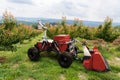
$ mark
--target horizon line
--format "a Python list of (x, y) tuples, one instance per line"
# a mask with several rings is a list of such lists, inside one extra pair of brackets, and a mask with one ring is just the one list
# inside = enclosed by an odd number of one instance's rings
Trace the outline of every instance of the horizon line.
[[(62, 20), (62, 16), (61, 18), (47, 17), (28, 17), (16, 16), (17, 17), (13, 16), (16, 18), (34, 18), (38, 19), (36, 18), (41, 19), (58, 19)], [(78, 18), (80, 22), (81, 21), (85, 21), (98, 22), (104, 22), (104, 19), (103, 21), (101, 20), (89, 20), (81, 19), (77, 17), (71, 18), (67, 18), (66, 16), (66, 20), (73, 20), (74, 22), (75, 18)], [(120, 22), (116, 21), (113, 20), (113, 23), (120, 23)], [(2, 16), (0, 16), (0, 21), (2, 18)]]

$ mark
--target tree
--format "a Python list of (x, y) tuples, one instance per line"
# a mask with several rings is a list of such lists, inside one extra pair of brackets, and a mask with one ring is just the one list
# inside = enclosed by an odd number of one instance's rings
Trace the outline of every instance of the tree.
[(32, 23), (32, 26), (34, 29), (38, 29), (38, 23), (34, 23), (33, 25)]
[(96, 37), (99, 38), (103, 38), (103, 32), (102, 34), (103, 29), (103, 25), (99, 25), (99, 26), (96, 31)]
[(62, 16), (62, 20), (61, 25), (64, 26), (65, 26), (66, 22), (66, 16)]
[(107, 16), (104, 22), (104, 27), (102, 33), (102, 35), (103, 33), (102, 38), (107, 41), (111, 41), (112, 33), (112, 19), (108, 17)]
[(63, 27), (64, 34), (68, 34), (68, 31), (66, 25), (66, 16), (64, 16), (63, 15), (61, 24)]
[(17, 24), (17, 22), (13, 15), (9, 12), (7, 11), (6, 10), (3, 14), (2, 20), (4, 25), (5, 25), (4, 29), (7, 29), (12, 30)]
[(104, 21), (104, 24), (99, 26), (96, 33), (96, 37), (104, 39), (106, 41), (111, 42), (119, 36), (118, 33), (117, 34), (112, 26), (112, 19), (108, 17), (106, 17)]
[(76, 26), (78, 26), (79, 20), (79, 18), (74, 18), (74, 22), (73, 24), (74, 28)]

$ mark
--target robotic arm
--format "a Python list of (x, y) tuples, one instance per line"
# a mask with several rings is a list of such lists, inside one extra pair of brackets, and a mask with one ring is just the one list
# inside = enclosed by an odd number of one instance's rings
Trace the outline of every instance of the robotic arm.
[(43, 29), (44, 30), (44, 34), (42, 38), (44, 41), (47, 41), (47, 34), (46, 36), (47, 32), (47, 27), (44, 26), (41, 22), (40, 20), (38, 23), (38, 29)]

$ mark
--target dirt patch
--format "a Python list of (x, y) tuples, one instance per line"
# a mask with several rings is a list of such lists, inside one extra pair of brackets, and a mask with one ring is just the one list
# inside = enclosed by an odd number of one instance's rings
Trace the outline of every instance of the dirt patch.
[(120, 37), (119, 37), (113, 41), (113, 45), (120, 45)]
[(17, 63), (13, 65), (13, 67), (15, 70), (18, 66), (19, 68), (19, 64)]
[(116, 57), (110, 60), (106, 60), (109, 62), (107, 63), (113, 64), (117, 66), (119, 66), (120, 64), (120, 58), (118, 57)]
[(120, 58), (116, 57), (115, 56), (115, 60), (120, 61)]
[(31, 77), (29, 78), (27, 79), (29, 80), (35, 80), (35, 79)]
[(0, 63), (2, 63), (6, 61), (6, 57), (0, 57)]
[(85, 74), (81, 72), (79, 73), (78, 74), (79, 80), (87, 80), (86, 74)]
[(97, 47), (99, 49), (103, 49), (108, 51), (109, 49), (110, 51), (110, 48), (107, 42), (106, 42), (102, 39), (99, 39), (95, 40), (89, 40), (88, 43), (93, 45)]
[(120, 72), (119, 71), (118, 76), (120, 76)]
[(66, 80), (66, 78), (64, 74), (60, 74), (60, 80)]
[(93, 44), (96, 45), (101, 44), (105, 44), (105, 41), (102, 39), (98, 39), (96, 40), (89, 40), (88, 42)]

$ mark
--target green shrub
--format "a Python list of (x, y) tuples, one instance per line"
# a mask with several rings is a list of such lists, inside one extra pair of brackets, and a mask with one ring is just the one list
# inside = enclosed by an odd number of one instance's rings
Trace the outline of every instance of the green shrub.
[(3, 12), (3, 16), (2, 19), (4, 25), (5, 25), (4, 29), (5, 29), (8, 30), (6, 29), (12, 30), (17, 24), (17, 22), (13, 15), (9, 12), (7, 11), (6, 10), (4, 14)]
[(34, 23), (32, 26), (34, 29), (38, 29), (38, 23)]
[(118, 51), (120, 51), (120, 46), (119, 46), (115, 49)]
[(106, 41), (111, 42), (116, 39), (119, 35), (120, 32), (119, 32), (112, 27), (112, 19), (108, 17), (105, 19), (105, 20), (103, 25), (101, 25), (97, 28), (96, 37), (104, 39)]
[(8, 30), (0, 29), (0, 46), (6, 46), (6, 48), (10, 49), (7, 47), (14, 47), (12, 45), (17, 43), (20, 42), (21, 42), (26, 39), (30, 39), (31, 37), (35, 37), (35, 36), (40, 34), (40, 31), (36, 30), (29, 26), (23, 25), (19, 25), (19, 26), (14, 28), (14, 30), (13, 28), (11, 32), (8, 28)]
[(96, 39), (98, 38), (103, 39), (108, 42), (112, 42), (114, 40), (119, 36), (120, 36), (120, 33), (119, 28), (113, 27), (112, 24), (112, 19), (111, 19), (107, 17), (104, 22), (104, 24), (97, 27), (88, 27), (84, 25), (83, 24), (81, 20), (79, 23), (77, 19), (77, 21), (75, 20), (73, 25), (66, 24), (66, 19), (67, 18), (63, 17), (61, 24), (58, 24), (55, 26), (48, 27), (48, 32), (47, 34), (49, 38), (53, 38), (54, 35), (61, 34), (70, 34), (71, 37), (74, 38), (78, 37), (91, 40)]

